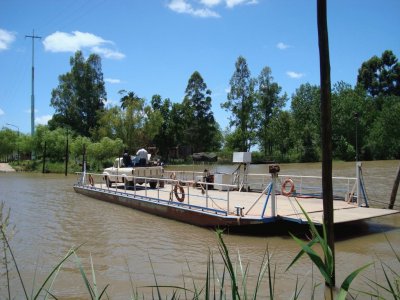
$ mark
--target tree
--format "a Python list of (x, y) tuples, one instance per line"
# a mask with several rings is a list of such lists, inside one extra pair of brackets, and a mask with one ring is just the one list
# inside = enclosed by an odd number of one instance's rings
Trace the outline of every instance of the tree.
[(10, 155), (15, 151), (16, 153), (17, 149), (17, 146), (18, 136), (17, 132), (8, 128), (3, 128), (0, 132), (0, 156), (6, 156), (6, 157)]
[(46, 147), (46, 157), (54, 161), (63, 161), (65, 157), (66, 137), (66, 130), (60, 127), (54, 130), (50, 130), (49, 126), (45, 125), (38, 125), (35, 131), (35, 134), (33, 138), (34, 147), (39, 157), (43, 154)]
[(143, 134), (143, 129), (145, 118), (144, 108), (145, 104), (145, 99), (139, 97), (133, 92), (128, 92), (123, 90), (119, 93), (124, 96), (120, 99), (122, 111), (121, 114), (121, 131), (118, 137), (122, 139), (130, 150), (136, 149), (140, 147), (144, 147)]
[(269, 133), (270, 139), (274, 141), (280, 156), (280, 160), (283, 161), (291, 148), (293, 147), (293, 138), (291, 133), (293, 126), (293, 119), (291, 115), (288, 111), (279, 110), (270, 120), (270, 127), (271, 129)]
[(387, 98), (381, 110), (372, 125), (367, 141), (367, 146), (373, 155), (373, 159), (400, 159), (400, 122), (399, 118), (400, 112), (400, 97), (392, 96)]
[(59, 126), (68, 126), (79, 134), (86, 136), (90, 136), (98, 125), (99, 112), (103, 110), (106, 99), (106, 94), (101, 67), (101, 58), (96, 54), (91, 54), (87, 60), (85, 60), (81, 51), (76, 51), (75, 56), (70, 58), (71, 71), (59, 76), (59, 83), (58, 87), (52, 90), (51, 106), (55, 108), (55, 114), (49, 124), (52, 130)]
[(318, 151), (320, 143), (320, 99), (319, 101), (320, 93), (319, 86), (313, 86), (308, 83), (300, 86), (292, 97), (291, 108), (293, 119), (293, 131), (296, 138), (295, 143), (302, 151), (300, 159), (302, 161), (316, 161), (319, 159), (318, 155)]
[(382, 55), (381, 58), (374, 56), (367, 61), (362, 63), (361, 67), (358, 71), (357, 84), (360, 85), (373, 97), (381, 95), (393, 95), (400, 96), (400, 64), (391, 50), (385, 50)]
[(277, 83), (273, 82), (273, 78), (271, 74), (271, 69), (268, 67), (264, 67), (258, 78), (258, 88), (256, 100), (257, 100), (257, 107), (259, 115), (257, 118), (258, 122), (257, 123), (258, 130), (257, 131), (257, 137), (262, 150), (263, 148), (265, 156), (267, 153), (272, 154), (272, 148), (273, 144), (271, 122), (274, 117), (279, 113), (285, 104), (287, 97), (285, 93), (282, 97), (280, 95), (282, 88)]
[(375, 109), (371, 97), (367, 96), (365, 91), (359, 87), (353, 88), (349, 84), (342, 82), (338, 82), (333, 86), (332, 101), (332, 146), (333, 156), (338, 159), (347, 160), (354, 160), (356, 156), (356, 146), (358, 149), (358, 153), (363, 154), (360, 150), (365, 145), (364, 140), (367, 136), (369, 124), (373, 122), (375, 113)]
[(227, 97), (227, 101), (220, 105), (222, 108), (232, 113), (230, 120), (230, 126), (234, 126), (236, 133), (234, 136), (239, 139), (239, 143), (232, 143), (235, 144), (239, 144), (240, 148), (234, 150), (245, 151), (250, 151), (251, 146), (255, 144), (255, 138), (256, 118), (254, 118), (255, 86), (255, 80), (251, 78), (251, 75), (244, 57), (239, 56), (235, 64), (235, 71), (230, 80), (230, 91)]
[(191, 145), (194, 152), (199, 152), (216, 150), (216, 145), (212, 143), (218, 134), (218, 127), (214, 118), (213, 112), (211, 110), (211, 93), (199, 72), (195, 71), (189, 79), (185, 92), (185, 96), (182, 104), (183, 114), (183, 123), (185, 124), (184, 133), (184, 140), (186, 145)]
[(88, 160), (90, 164), (91, 169), (101, 169), (105, 167), (104, 163), (107, 163), (107, 160), (112, 160), (116, 157), (122, 154), (124, 146), (122, 140), (118, 139), (118, 138), (114, 140), (107, 137), (103, 137), (99, 142), (95, 143), (90, 143), (87, 147), (87, 154)]
[(162, 119), (160, 123), (158, 124), (159, 126), (158, 134), (154, 138), (153, 140), (159, 151), (159, 153), (164, 160), (168, 160), (169, 148), (174, 146), (173, 136), (171, 136), (170, 125), (171, 127), (171, 102), (169, 98), (162, 100), (161, 95), (153, 95), (151, 102), (151, 106), (154, 111), (159, 111), (161, 115)]

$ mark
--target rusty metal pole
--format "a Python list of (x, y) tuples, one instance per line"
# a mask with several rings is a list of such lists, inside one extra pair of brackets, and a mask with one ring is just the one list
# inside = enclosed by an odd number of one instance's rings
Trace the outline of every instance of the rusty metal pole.
[(331, 101), (331, 90), (330, 67), (329, 47), (327, 21), (327, 0), (317, 0), (317, 14), (320, 69), (321, 101), (321, 134), (322, 156), (322, 180), (323, 202), (323, 211), (324, 223), (326, 227), (327, 233), (328, 244), (331, 249), (333, 257), (333, 270), (331, 277), (332, 286), (335, 286), (335, 263), (334, 240), (334, 227), (333, 204), (332, 170), (332, 146)]

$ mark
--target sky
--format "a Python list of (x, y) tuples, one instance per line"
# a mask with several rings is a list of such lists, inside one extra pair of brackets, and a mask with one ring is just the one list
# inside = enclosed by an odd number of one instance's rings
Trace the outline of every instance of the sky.
[[(86, 58), (93, 52), (101, 56), (103, 74), (106, 85), (107, 105), (119, 105), (120, 90), (132, 91), (149, 102), (154, 94), (159, 94), (163, 99), (170, 98), (172, 102), (181, 102), (190, 76), (196, 71), (200, 72), (207, 86), (212, 92), (212, 110), (217, 121), (223, 130), (228, 126), (230, 113), (221, 109), (221, 103), (226, 101), (229, 85), (237, 58), (242, 55), (247, 61), (252, 77), (257, 77), (265, 66), (271, 67), (273, 79), (290, 98), (300, 85), (306, 83), (319, 85), (319, 61), (316, 8), (317, 0), (75, 0), (0, 0), (0, 128), (7, 127), (28, 134), (31, 130), (31, 112), (32, 43), (34, 42), (34, 67), (35, 124), (46, 124), (54, 113), (54, 108), (50, 106), (51, 91), (59, 85), (58, 76), (71, 71), (70, 59), (77, 50), (81, 50)], [(355, 86), (358, 70), (362, 63), (375, 55), (380, 56), (388, 48), (400, 59), (400, 0), (328, 0), (328, 22), (332, 85), (340, 80)], [(34, 35), (42, 38), (28, 38)]]

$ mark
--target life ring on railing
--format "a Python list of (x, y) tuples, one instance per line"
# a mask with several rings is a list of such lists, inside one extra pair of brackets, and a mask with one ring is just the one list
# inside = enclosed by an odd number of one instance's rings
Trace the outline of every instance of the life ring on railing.
[(94, 186), (94, 180), (91, 174), (90, 173), (88, 177), (90, 185), (93, 186)]
[[(283, 183), (281, 189), (281, 194), (285, 196), (290, 196), (293, 192), (295, 188), (295, 187), (294, 183), (292, 179), (288, 178)], [(288, 185), (290, 186), (289, 190), (287, 190)]]
[[(185, 198), (185, 194), (184, 189), (181, 185), (175, 185), (174, 189), (174, 193), (176, 198), (179, 202), (183, 202)], [(179, 189), (179, 194), (178, 192), (178, 187)], [(179, 195), (180, 192), (181, 196), (179, 196)]]

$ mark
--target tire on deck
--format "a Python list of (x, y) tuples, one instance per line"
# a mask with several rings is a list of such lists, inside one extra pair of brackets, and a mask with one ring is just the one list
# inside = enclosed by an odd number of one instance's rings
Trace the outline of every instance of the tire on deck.
[(113, 183), (109, 178), (108, 176), (105, 177), (106, 185), (106, 186), (110, 188), (111, 186), (112, 188), (112, 183)]
[(152, 180), (149, 184), (150, 186), (150, 188), (155, 189), (157, 186), (157, 182), (153, 181)]

